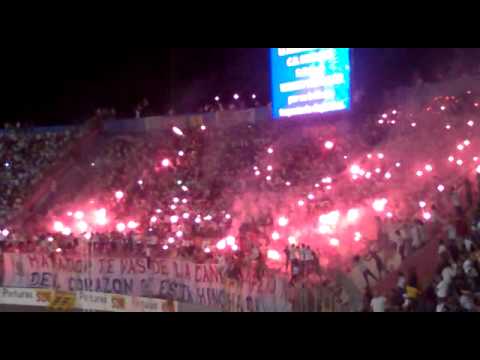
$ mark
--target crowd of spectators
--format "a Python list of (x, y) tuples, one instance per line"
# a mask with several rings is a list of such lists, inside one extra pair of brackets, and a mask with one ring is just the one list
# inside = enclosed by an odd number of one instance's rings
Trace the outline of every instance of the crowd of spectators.
[(433, 280), (422, 284), (419, 280), (414, 267), (407, 274), (399, 271), (397, 286), (387, 294), (368, 288), (365, 295), (367, 303), (366, 311), (370, 310), (376, 312), (394, 311), (419, 312), (478, 312), (480, 303), (480, 296), (478, 276), (479, 272), (478, 235), (478, 228), (476, 227), (471, 237), (460, 241), (461, 237), (446, 242), (442, 241), (439, 246), (439, 263), (437, 271)]
[[(228, 276), (240, 280), (244, 268), (250, 266), (254, 268), (259, 281), (267, 270), (267, 247), (272, 241), (270, 234), (274, 229), (273, 211), (271, 207), (260, 213), (244, 218), (240, 224), (233, 224), (237, 214), (234, 207), (236, 196), (234, 186), (244, 190), (252, 189), (257, 192), (275, 192), (284, 182), (285, 171), (277, 175), (280, 180), (258, 185), (256, 173), (250, 174), (253, 164), (262, 162), (259, 154), (278, 136), (273, 130), (269, 133), (250, 125), (236, 127), (233, 131), (239, 141), (228, 142), (226, 150), (219, 155), (216, 143), (213, 150), (216, 157), (211, 164), (210, 154), (205, 154), (208, 139), (206, 126), (201, 124), (200, 128), (183, 130), (183, 136), (121, 136), (111, 138), (99, 148), (97, 157), (82, 165), (82, 172), (85, 176), (85, 185), (75, 198), (69, 197), (68, 204), (53, 205), (48, 215), (47, 228), (32, 237), (22, 233), (21, 229), (11, 229), (8, 236), (2, 236), (3, 251), (40, 251), (54, 256), (58, 253), (91, 255), (96, 254), (120, 256), (181, 257), (198, 263), (212, 261), (218, 263)], [(51, 231), (55, 219), (82, 220), (87, 211), (83, 211), (81, 216), (75, 213), (77, 203), (79, 208), (106, 209), (118, 219), (114, 228), (79, 231), (73, 228), (63, 231)], [(319, 269), (318, 258), (314, 251), (299, 245), (298, 252), (292, 248), (289, 257), (291, 262), (292, 282), (308, 272), (313, 268)], [(304, 143), (299, 148), (291, 147), (292, 153), (284, 161), (292, 172), (300, 174), (303, 163), (295, 162), (306, 148)], [(317, 259), (316, 266), (301, 265)], [(287, 212), (293, 218), (294, 207)], [(313, 208), (309, 205), (305, 208), (311, 212)], [(216, 251), (224, 247), (229, 251)], [(217, 243), (220, 238), (224, 243)]]
[(39, 182), (53, 163), (66, 152), (79, 133), (73, 133), (69, 130), (57, 132), (41, 132), (35, 133), (24, 131), (18, 123), (16, 127), (8, 127), (0, 133), (0, 155), (1, 173), (0, 178), (2, 191), (0, 193), (0, 224), (6, 225), (7, 220), (12, 218), (17, 212), (21, 210), (27, 197), (31, 194), (32, 190)]
[[(439, 165), (439, 172), (433, 180), (418, 184), (404, 179), (420, 161), (430, 161), (431, 157), (418, 153), (416, 158), (400, 157), (404, 149), (413, 147), (418, 137), (432, 131), (429, 121), (440, 116), (459, 132), (462, 140), (470, 136), (467, 147), (476, 140), (468, 131), (473, 127), (464, 115), (472, 116), (469, 96), (451, 105), (448, 100), (435, 100), (415, 116), (415, 124), (407, 110), (392, 110), (364, 124), (365, 131), (339, 131), (338, 127), (304, 128), (293, 125), (243, 123), (219, 128), (202, 123), (146, 135), (102, 136), (96, 156), (79, 165), (85, 179), (81, 188), (66, 202), (53, 202), (46, 219), (40, 220), (36, 234), (24, 234), (21, 228), (9, 228), (6, 222), (0, 238), (3, 251), (40, 252), (54, 256), (61, 254), (162, 257), (180, 258), (198, 263), (213, 262), (229, 278), (240, 281), (246, 269), (253, 269), (259, 281), (269, 273), (288, 272), (292, 287), (309, 282), (329, 282), (331, 265), (344, 269), (358, 268), (366, 285), (365, 310), (381, 311), (386, 309), (410, 311), (430, 309), (433, 303), (436, 310), (454, 309), (453, 303), (466, 304), (469, 298), (475, 306), (475, 294), (478, 290), (478, 262), (474, 256), (478, 243), (478, 217), (471, 216), (474, 199), (470, 173), (453, 174)], [(71, 133), (47, 134), (24, 134), (9, 132), (1, 135), (0, 152), (6, 189), (2, 194), (3, 215), (20, 208), (27, 189), (32, 188), (72, 139)], [(398, 286), (388, 296), (378, 292), (377, 285), (382, 278), (393, 275), (402, 263), (442, 236), (439, 277), (423, 289), (414, 271), (399, 274)], [(318, 216), (339, 209), (356, 208), (362, 209), (375, 230), (373, 234), (352, 232), (352, 226), (342, 234), (327, 236), (317, 230)], [(391, 206), (385, 211), (371, 210), (371, 201), (388, 195)], [(393, 164), (367, 169), (373, 155), (380, 162), (390, 155)], [(356, 236), (349, 249), (342, 253), (340, 243), (347, 243), (347, 234)], [(412, 134), (412, 128), (418, 129), (424, 117), (427, 129)], [(432, 110), (447, 106), (450, 112), (438, 115)], [(421, 164), (424, 174), (438, 167)], [(318, 246), (319, 240), (327, 240), (327, 246)], [(371, 173), (382, 174), (370, 182)], [(371, 262), (375, 265), (375, 272), (366, 265)], [(396, 175), (401, 160), (402, 172)]]
[[(398, 240), (393, 242), (395, 250), (405, 259), (414, 254), (428, 242), (436, 244), (434, 256), (421, 259), (436, 265), (433, 275), (421, 280), (415, 267), (410, 267), (404, 270), (394, 272), (396, 286), (386, 291), (375, 286), (385, 272), (381, 270), (386, 268), (382, 261), (377, 261), (377, 276), (365, 264), (371, 259), (358, 257), (355, 259), (365, 280), (366, 288), (364, 296), (364, 311), (383, 312), (477, 312), (480, 308), (480, 200), (475, 207), (468, 195), (463, 199), (453, 200), (442, 216), (438, 215), (428, 226), (422, 225), (425, 229), (419, 232), (415, 230), (410, 233), (402, 233), (402, 229), (394, 230)], [(420, 243), (419, 247), (414, 246), (416, 242)], [(374, 280), (373, 284), (369, 281), (369, 277)]]
[(204, 113), (217, 112), (228, 111), (243, 110), (253, 108), (258, 108), (262, 105), (258, 98), (256, 94), (252, 94), (249, 96), (245, 97), (238, 94), (234, 94), (231, 101), (226, 101), (217, 96), (213, 99), (214, 101), (205, 104), (197, 109), (199, 113)]

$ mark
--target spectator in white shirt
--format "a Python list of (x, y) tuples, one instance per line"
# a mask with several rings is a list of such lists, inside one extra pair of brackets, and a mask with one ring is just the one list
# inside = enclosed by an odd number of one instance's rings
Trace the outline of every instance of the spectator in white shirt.
[(300, 261), (301, 259), (301, 251), (299, 246), (295, 246), (293, 253), (296, 260)]
[(467, 238), (464, 239), (464, 244), (465, 250), (469, 253), (470, 253), (476, 249), (476, 248), (472, 240), (473, 239)]
[(287, 271), (287, 273), (289, 268), (290, 262), (291, 260), (290, 255), (292, 251), (292, 247), (293, 245), (289, 246), (286, 246), (284, 250), (285, 258), (286, 258), (285, 267), (285, 271)]
[(360, 256), (355, 256), (353, 260), (354, 261), (354, 265), (356, 265), (363, 276), (367, 287), (370, 287), (369, 278), (370, 277), (374, 279), (376, 281), (378, 281), (378, 279), (371, 271)]
[(435, 205), (432, 205), (431, 210), (431, 217), (430, 221), (435, 224), (438, 223), (443, 223), (443, 219), (441, 217), (438, 213), (437, 208)]
[(257, 247), (255, 245), (251, 250), (251, 260), (254, 261), (258, 259), (260, 255), (260, 253)]
[(462, 309), (469, 312), (476, 312), (476, 307), (473, 300), (472, 295), (470, 292), (466, 291), (462, 291), (462, 295), (460, 297), (459, 302)]
[(449, 283), (452, 281), (456, 274), (456, 264), (449, 264), (449, 265), (443, 268), (441, 275), (442, 275), (442, 279)]
[(313, 253), (309, 246), (308, 245), (305, 249), (305, 262), (306, 272), (308, 273), (313, 270), (314, 266), (313, 265), (314, 258)]
[(5, 243), (7, 237), (3, 235), (2, 231), (0, 231), (0, 248), (2, 248), (4, 243)]
[(457, 235), (455, 227), (453, 224), (449, 223), (446, 228), (447, 232), (448, 240), (453, 241), (455, 241), (457, 237)]
[(448, 307), (447, 309), (446, 304), (444, 300), (443, 300), (438, 303), (436, 308), (436, 312), (448, 312)]
[(304, 264), (306, 260), (306, 249), (304, 244), (303, 243), (299, 249), (299, 253), (301, 263)]
[(436, 289), (436, 293), (437, 297), (439, 300), (443, 300), (447, 298), (449, 291), (450, 285), (451, 284), (443, 279), (437, 284)]
[(470, 258), (467, 258), (464, 262), (462, 267), (464, 272), (467, 277), (474, 279), (478, 277), (478, 273), (474, 265), (474, 259)]
[(293, 264), (294, 261), (297, 260), (297, 249), (295, 245), (292, 245), (290, 248), (289, 255), (290, 259), (290, 263)]
[(440, 240), (439, 242), (438, 251), (438, 255), (440, 255), (440, 257), (444, 258), (448, 256), (448, 251), (446, 246), (443, 240)]
[(386, 297), (381, 295), (380, 293), (374, 292), (374, 295), (371, 301), (370, 305), (372, 312), (385, 312), (386, 307), (387, 305), (387, 301)]
[(227, 268), (227, 264), (226, 259), (224, 255), (220, 253), (217, 258), (217, 268), (220, 274), (222, 274), (223, 277)]
[(402, 236), (400, 231), (398, 229), (396, 232), (395, 230), (395, 235), (394, 237), (397, 248), (397, 251), (400, 256), (402, 261), (404, 260), (406, 255), (405, 246), (405, 238)]
[(458, 215), (462, 216), (463, 214), (463, 210), (461, 204), (460, 197), (458, 191), (453, 186), (450, 191), (450, 199)]
[(410, 231), (412, 240), (412, 248), (415, 250), (419, 249), (422, 245), (422, 243), (419, 226), (415, 223), (410, 227)]
[(412, 227), (407, 224), (404, 224), (399, 230), (402, 241), (401, 240), (401, 245), (403, 245), (403, 258), (409, 255), (412, 251), (412, 241), (410, 229)]
[(146, 246), (145, 250), (145, 254), (147, 261), (147, 268), (150, 269), (151, 267), (151, 250), (150, 246)]
[(403, 272), (399, 272), (398, 277), (397, 284), (397, 288), (399, 288), (403, 294), (405, 292), (406, 284), (406, 278)]

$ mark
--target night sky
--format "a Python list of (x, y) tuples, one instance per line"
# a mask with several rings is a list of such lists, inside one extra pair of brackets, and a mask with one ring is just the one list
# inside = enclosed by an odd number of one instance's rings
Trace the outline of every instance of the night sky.
[[(40, 125), (79, 123), (92, 114), (96, 107), (115, 107), (121, 116), (132, 115), (134, 106), (145, 96), (149, 99), (155, 113), (166, 113), (173, 99), (177, 112), (192, 111), (218, 94), (224, 97), (230, 96), (236, 91), (247, 94), (256, 93), (263, 102), (269, 102), (269, 61), (267, 48), (153, 48), (147, 49), (97, 48), (87, 52), (84, 46), (77, 49), (35, 49), (31, 52), (27, 51), (10, 53), (6, 57), (0, 73), (4, 92), (1, 122), (28, 121)], [(455, 49), (418, 49), (408, 48), (386, 49), (355, 49), (354, 87), (360, 85), (368, 92), (410, 83), (416, 71), (428, 79), (438, 70), (442, 70), (457, 53)]]

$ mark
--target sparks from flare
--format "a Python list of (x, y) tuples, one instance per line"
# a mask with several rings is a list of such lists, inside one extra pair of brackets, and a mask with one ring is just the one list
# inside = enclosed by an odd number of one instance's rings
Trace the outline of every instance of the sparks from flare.
[(184, 135), (183, 131), (179, 128), (174, 126), (173, 128), (172, 126), (172, 130), (176, 135), (180, 136), (184, 136)]
[(116, 226), (116, 230), (119, 232), (124, 232), (126, 228), (126, 225), (123, 223), (118, 223)]

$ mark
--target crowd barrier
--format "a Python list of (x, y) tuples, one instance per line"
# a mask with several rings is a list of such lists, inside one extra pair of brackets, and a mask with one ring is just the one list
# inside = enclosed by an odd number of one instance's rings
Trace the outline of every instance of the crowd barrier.
[(196, 114), (188, 114), (176, 116), (156, 116), (137, 119), (122, 119), (105, 121), (103, 127), (105, 132), (112, 134), (123, 133), (147, 133), (157, 131), (162, 131), (170, 129), (174, 126), (185, 127), (185, 128), (197, 126), (204, 124), (215, 129), (223, 129), (235, 126), (244, 123), (259, 123), (271, 120), (271, 112), (270, 107), (264, 107), (260, 108), (234, 111), (225, 111), (212, 113)]

